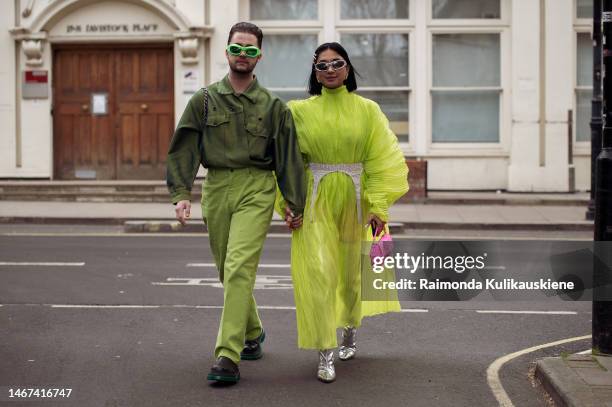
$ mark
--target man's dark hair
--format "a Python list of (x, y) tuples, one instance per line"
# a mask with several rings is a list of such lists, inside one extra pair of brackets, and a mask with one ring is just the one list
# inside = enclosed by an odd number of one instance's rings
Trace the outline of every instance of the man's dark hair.
[(233, 36), (236, 32), (247, 33), (256, 36), (258, 43), (258, 47), (261, 48), (263, 40), (263, 35), (262, 31), (259, 27), (254, 24), (247, 22), (241, 22), (234, 24), (230, 30), (227, 44), (230, 44)]
[(347, 62), (347, 66), (349, 70), (347, 79), (343, 82), (346, 86), (348, 91), (351, 92), (357, 89), (356, 76), (357, 73), (352, 65), (347, 52), (343, 46), (336, 42), (322, 43), (315, 51), (311, 67), (311, 73), (309, 79), (308, 93), (311, 95), (320, 95), (322, 92), (322, 84), (317, 81), (316, 72), (314, 66), (320, 54), (324, 51), (330, 49), (336, 52)]

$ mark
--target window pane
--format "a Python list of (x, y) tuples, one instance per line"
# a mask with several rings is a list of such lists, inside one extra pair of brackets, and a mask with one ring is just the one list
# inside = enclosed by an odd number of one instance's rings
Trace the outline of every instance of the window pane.
[(432, 93), (433, 111), (433, 123), (432, 138), (433, 142), (499, 142), (499, 115), (500, 93), (495, 91), (447, 92), (435, 91)]
[(576, 14), (578, 18), (588, 18), (592, 19), (593, 17), (593, 0), (577, 0), (576, 5), (577, 3), (577, 14)]
[(409, 0), (341, 0), (341, 19), (409, 19)]
[(593, 70), (593, 44), (589, 33), (579, 33), (577, 37), (577, 86), (592, 86), (593, 78), (592, 80)]
[(352, 63), (361, 77), (357, 77), (358, 86), (409, 86), (408, 58), (409, 50), (408, 34), (343, 34), (340, 39), (348, 53)]
[(317, 0), (250, 0), (250, 18), (253, 20), (318, 20), (318, 4)]
[(364, 97), (374, 100), (380, 105), (381, 109), (388, 119), (390, 123), (390, 127), (397, 137), (400, 142), (409, 142), (409, 91), (363, 91), (358, 89), (357, 93)]
[(592, 90), (576, 90), (576, 121), (575, 125), (576, 141), (591, 141), (591, 135), (590, 125), (591, 115), (591, 109)]
[(432, 0), (432, 12), (433, 18), (440, 19), (498, 19), (501, 17), (500, 0)]
[(267, 87), (297, 87), (305, 89), (307, 84), (310, 73), (313, 53), (317, 46), (317, 35), (267, 35), (264, 37), (263, 50), (263, 58), (259, 63), (255, 71), (260, 82)]
[(433, 86), (500, 86), (500, 34), (439, 34), (433, 36)]

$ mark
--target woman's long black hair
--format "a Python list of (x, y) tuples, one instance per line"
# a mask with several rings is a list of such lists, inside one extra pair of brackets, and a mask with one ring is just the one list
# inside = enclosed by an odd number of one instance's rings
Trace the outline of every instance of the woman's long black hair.
[(356, 77), (355, 76), (356, 73), (351, 63), (347, 52), (342, 45), (336, 42), (328, 42), (320, 45), (315, 51), (311, 68), (311, 72), (309, 80), (308, 93), (311, 95), (320, 95), (322, 91), (322, 84), (317, 81), (316, 72), (314, 66), (320, 54), (324, 51), (330, 49), (336, 52), (347, 62), (347, 66), (349, 70), (348, 76), (344, 83), (346, 86), (348, 91), (351, 92), (357, 89)]

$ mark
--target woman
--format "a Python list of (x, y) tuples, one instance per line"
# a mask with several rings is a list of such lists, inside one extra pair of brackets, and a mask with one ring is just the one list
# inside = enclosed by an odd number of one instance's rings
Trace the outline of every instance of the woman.
[(293, 218), (278, 195), (277, 210), (286, 216), (287, 223), (293, 230), (291, 260), (298, 330), (298, 347), (319, 350), (318, 378), (326, 383), (335, 380), (334, 350), (337, 346), (336, 328), (342, 328), (342, 343), (338, 353), (341, 360), (351, 359), (356, 353), (355, 335), (363, 316), (400, 310), (396, 292), (388, 293), (386, 300), (362, 301), (361, 279), (362, 267), (370, 271), (369, 256), (362, 256), (362, 242), (367, 241), (370, 225), (374, 228), (381, 228), (387, 223), (389, 206), (407, 191), (407, 168), (396, 137), (389, 128), (388, 121), (377, 104), (354, 93), (357, 88), (355, 73), (346, 50), (336, 42), (321, 44), (315, 52), (309, 84), (310, 99), (288, 102), (296, 127), (301, 151), (307, 164), (308, 194), (303, 219)]

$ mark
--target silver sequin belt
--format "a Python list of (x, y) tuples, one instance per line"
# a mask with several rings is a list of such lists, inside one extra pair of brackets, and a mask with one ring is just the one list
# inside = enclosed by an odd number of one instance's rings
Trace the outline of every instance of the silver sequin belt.
[(356, 198), (358, 221), (361, 225), (361, 184), (360, 180), (363, 169), (362, 163), (338, 164), (309, 163), (309, 167), (313, 175), (314, 182), (312, 195), (310, 204), (312, 216), (312, 221), (314, 221), (314, 204), (317, 194), (320, 181), (326, 175), (336, 172), (344, 173), (352, 179), (356, 194)]

